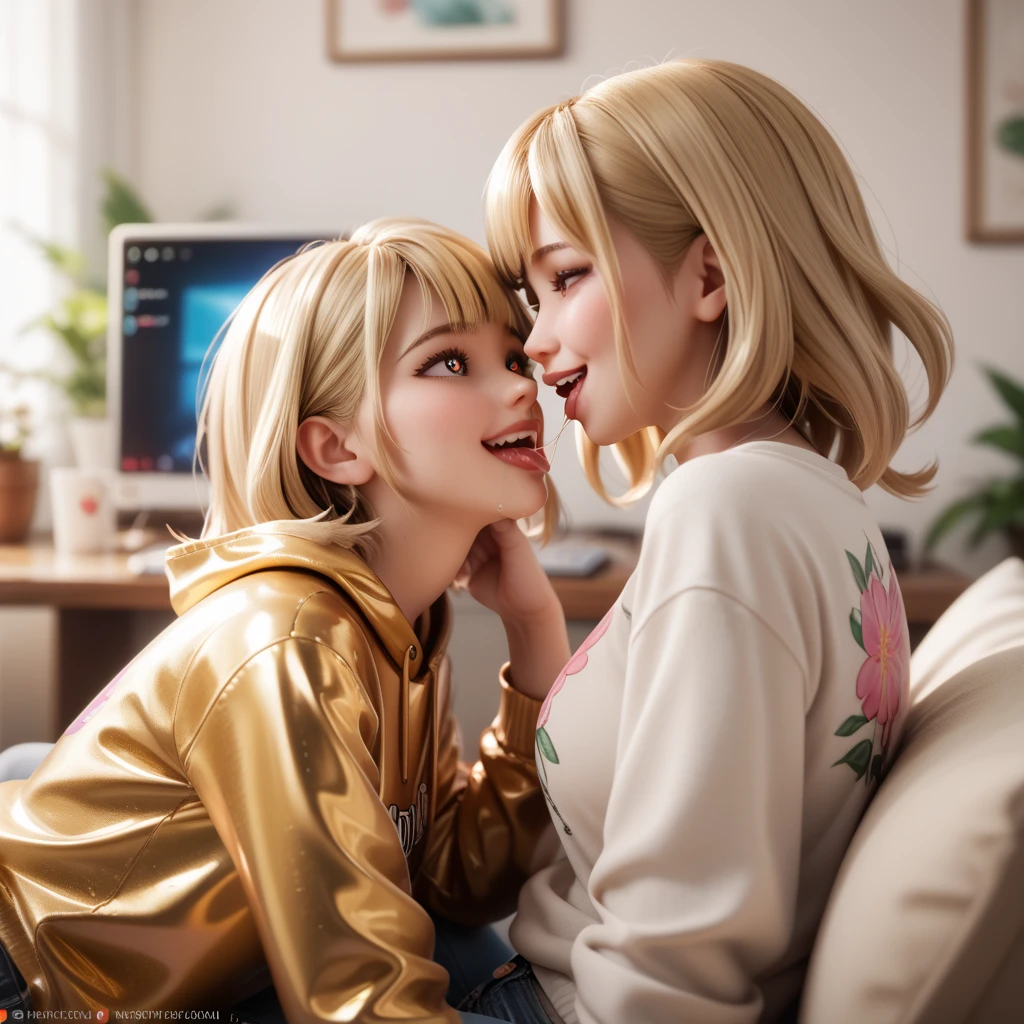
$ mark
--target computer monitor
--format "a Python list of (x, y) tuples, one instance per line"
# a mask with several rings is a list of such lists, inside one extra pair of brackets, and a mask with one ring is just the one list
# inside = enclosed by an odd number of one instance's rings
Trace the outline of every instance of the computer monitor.
[(201, 473), (193, 473), (196, 427), (197, 394), (204, 361), (223, 324), (244, 296), (271, 266), (313, 239), (338, 237), (338, 232), (317, 233), (291, 229), (277, 230), (231, 223), (121, 225), (109, 235), (107, 384), (108, 412), (113, 426), (118, 505), (121, 509), (197, 510), (206, 505), (209, 490)]

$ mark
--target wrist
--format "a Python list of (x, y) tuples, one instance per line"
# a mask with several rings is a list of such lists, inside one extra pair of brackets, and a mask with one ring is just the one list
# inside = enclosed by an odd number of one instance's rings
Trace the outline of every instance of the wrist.
[(564, 625), (565, 617), (562, 605), (552, 589), (550, 597), (537, 605), (528, 612), (508, 613), (502, 616), (502, 622), (507, 634), (526, 635), (559, 624)]
[(535, 699), (543, 699), (570, 656), (566, 622), (560, 603), (541, 616), (505, 623), (510, 662), (510, 673), (515, 689)]

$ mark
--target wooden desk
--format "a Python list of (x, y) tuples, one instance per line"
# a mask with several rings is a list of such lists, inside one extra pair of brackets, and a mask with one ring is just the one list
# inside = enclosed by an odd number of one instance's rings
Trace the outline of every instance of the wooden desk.
[[(174, 618), (166, 579), (158, 575), (135, 576), (128, 571), (126, 554), (58, 557), (47, 543), (39, 542), (24, 546), (0, 546), (0, 605), (43, 605), (55, 607), (58, 616), (57, 693), (54, 736), (58, 736), (107, 681)], [(588, 533), (587, 540), (599, 540), (610, 551), (611, 563), (591, 578), (552, 577), (552, 582), (568, 619), (597, 620), (604, 616), (635, 567), (639, 546), (637, 539)], [(947, 568), (903, 573), (899, 577), (912, 637), (916, 641), (972, 580)]]

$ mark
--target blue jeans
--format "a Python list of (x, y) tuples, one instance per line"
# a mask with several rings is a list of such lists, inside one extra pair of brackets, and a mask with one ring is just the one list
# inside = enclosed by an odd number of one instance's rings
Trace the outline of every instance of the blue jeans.
[[(447, 998), (450, 1005), (457, 1006), (472, 992), (491, 978), (492, 972), (513, 957), (513, 951), (492, 928), (470, 929), (435, 918), (435, 941), (434, 960), (448, 971), (450, 982)], [(10, 747), (0, 753), (0, 782), (28, 777), (45, 757), (52, 745), (45, 743), (27, 743)], [(273, 987), (269, 987), (233, 1009), (237, 1015), (264, 1024), (287, 1024)], [(461, 1012), (462, 1024), (487, 1024), (512, 1018), (487, 1016), (473, 1012)], [(516, 1017), (513, 1024), (533, 1024), (533, 1019)]]

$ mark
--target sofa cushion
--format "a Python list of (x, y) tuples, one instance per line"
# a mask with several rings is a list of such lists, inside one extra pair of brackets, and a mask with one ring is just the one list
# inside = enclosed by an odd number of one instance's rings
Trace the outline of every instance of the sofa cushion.
[[(938, 659), (928, 667), (943, 684), (933, 686), (912, 704), (899, 754), (862, 820), (834, 885), (809, 966), (799, 1019), (806, 1024), (988, 1024), (1024, 1018), (1024, 644), (975, 659), (950, 679)], [(992, 632), (992, 641), (1003, 647), (1015, 629), (1024, 633), (1024, 622), (1005, 622)], [(969, 600), (957, 613), (977, 631), (986, 628)], [(997, 569), (1016, 581), (1024, 564)], [(947, 657), (962, 658), (963, 648), (955, 647)]]
[(919, 699), (977, 659), (1018, 644), (1024, 644), (1024, 560), (1011, 556), (976, 581), (954, 601), (922, 640), (913, 653), (911, 663), (911, 700)]

